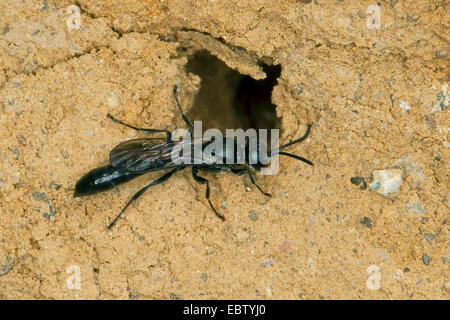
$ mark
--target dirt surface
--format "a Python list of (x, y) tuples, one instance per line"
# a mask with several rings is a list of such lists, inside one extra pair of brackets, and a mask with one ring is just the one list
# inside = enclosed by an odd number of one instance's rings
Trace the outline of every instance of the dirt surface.
[[(367, 9), (376, 1), (195, 1), (79, 0), (80, 20), (76, 9), (67, 11), (74, 1), (33, 1), (5, 0), (0, 5), (0, 299), (148, 299), (344, 299), (449, 299), (449, 126), (449, 2), (433, 0), (378, 2), (381, 28), (373, 28), (376, 12)], [(314, 168), (290, 158), (281, 158), (278, 175), (256, 177), (260, 186), (274, 196), (266, 199), (245, 177), (228, 174), (202, 174), (211, 181), (211, 200), (227, 220), (222, 223), (211, 211), (204, 197), (205, 187), (194, 182), (188, 169), (177, 174), (164, 184), (151, 189), (128, 209), (112, 230), (105, 229), (133, 193), (162, 173), (149, 173), (108, 192), (86, 197), (73, 198), (74, 184), (86, 171), (108, 163), (108, 152), (120, 142), (145, 135), (107, 120), (107, 113), (139, 127), (176, 129), (184, 127), (172, 95), (172, 87), (179, 84), (182, 108), (216, 126), (240, 120), (224, 107), (233, 105), (233, 87), (216, 77), (219, 72), (210, 72), (211, 78), (186, 71), (190, 60), (201, 50), (221, 61), (225, 76), (234, 72), (257, 79), (266, 78), (262, 64), (282, 66), (271, 97), (280, 121), (282, 143), (302, 135), (308, 123), (312, 123), (310, 138), (288, 150), (313, 161)], [(373, 175), (375, 170), (387, 170), (401, 178), (398, 190), (382, 196)], [(213, 101), (195, 113), (196, 102)], [(200, 93), (206, 87), (218, 88), (214, 94)]]

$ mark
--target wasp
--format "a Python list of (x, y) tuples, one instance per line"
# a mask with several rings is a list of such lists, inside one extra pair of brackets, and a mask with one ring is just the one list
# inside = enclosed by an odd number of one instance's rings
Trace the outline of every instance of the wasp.
[[(111, 229), (130, 204), (138, 199), (149, 188), (160, 184), (171, 178), (176, 173), (191, 166), (192, 176), (197, 183), (206, 186), (205, 196), (214, 214), (223, 221), (225, 217), (217, 211), (210, 200), (210, 185), (207, 179), (199, 175), (199, 172), (230, 172), (236, 175), (247, 174), (255, 187), (265, 196), (272, 197), (269, 193), (263, 191), (256, 182), (255, 173), (268, 165), (262, 163), (258, 150), (250, 150), (248, 140), (245, 144), (245, 157), (243, 164), (229, 163), (228, 158), (236, 159), (237, 142), (235, 137), (222, 136), (224, 149), (216, 151), (213, 155), (214, 159), (194, 159), (196, 144), (202, 151), (209, 146), (210, 141), (197, 141), (193, 138), (181, 141), (173, 141), (171, 132), (164, 129), (155, 129), (139, 128), (117, 119), (108, 113), (107, 117), (117, 123), (136, 130), (150, 134), (165, 133), (165, 138), (159, 137), (151, 137), (132, 139), (119, 144), (109, 153), (109, 164), (94, 169), (85, 174), (75, 185), (74, 197), (91, 195), (108, 190), (149, 172), (168, 170), (165, 174), (145, 186), (135, 193), (112, 221), (107, 228)], [(281, 151), (287, 147), (305, 140), (310, 132), (312, 125), (308, 125), (306, 132), (303, 136), (279, 147), (276, 151), (277, 154), (287, 156), (301, 161), (309, 165), (313, 166), (312, 162), (300, 156)], [(171, 154), (175, 147), (180, 147), (180, 143), (190, 151), (182, 153), (182, 158), (193, 160), (189, 164), (183, 163), (174, 163)], [(178, 88), (176, 85), (173, 90), (175, 101), (182, 118), (189, 128), (189, 138), (193, 130), (193, 125), (190, 119), (184, 114), (177, 95)], [(226, 147), (230, 142), (233, 146), (232, 150)], [(223, 161), (214, 161), (219, 159)]]

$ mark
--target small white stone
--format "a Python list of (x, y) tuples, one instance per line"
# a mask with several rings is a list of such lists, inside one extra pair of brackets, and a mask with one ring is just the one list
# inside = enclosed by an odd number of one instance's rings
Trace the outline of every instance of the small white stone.
[(373, 181), (370, 185), (370, 189), (379, 193), (386, 197), (394, 195), (398, 192), (403, 181), (403, 174), (402, 170), (398, 169), (389, 169), (387, 170), (376, 170), (372, 172), (373, 177)]
[(269, 284), (266, 289), (266, 293), (269, 298), (273, 296), (273, 291), (271, 286)]
[(109, 92), (105, 94), (107, 104), (109, 107), (113, 107), (113, 108), (117, 107), (120, 103), (120, 98), (113, 92)]
[(407, 213), (410, 209), (413, 209), (413, 212), (416, 214), (422, 214), (426, 213), (426, 209), (425, 209), (423, 204), (422, 201), (418, 201), (411, 204), (408, 201), (406, 205), (406, 209)]
[(410, 104), (409, 106), (408, 102), (404, 101), (400, 101), (400, 108), (402, 109), (403, 113), (406, 113), (410, 111), (411, 109)]
[(400, 280), (403, 276), (403, 271), (399, 269), (395, 269), (394, 272), (394, 278), (398, 280)]

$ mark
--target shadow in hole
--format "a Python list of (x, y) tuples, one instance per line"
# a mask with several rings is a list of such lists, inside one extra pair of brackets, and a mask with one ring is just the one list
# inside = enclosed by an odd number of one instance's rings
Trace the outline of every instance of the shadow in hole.
[(262, 129), (280, 128), (280, 119), (276, 117), (276, 107), (271, 102), (271, 93), (281, 73), (281, 66), (262, 64), (263, 69), (267, 75), (266, 79), (256, 80), (247, 75), (243, 75), (230, 68), (219, 59), (205, 51), (200, 51), (190, 58), (185, 71), (198, 75), (201, 79), (201, 88), (197, 96), (193, 107), (189, 113), (189, 117), (193, 120), (202, 120), (203, 130), (210, 128), (216, 128), (225, 133), (226, 128), (241, 128), (245, 130), (249, 128)]

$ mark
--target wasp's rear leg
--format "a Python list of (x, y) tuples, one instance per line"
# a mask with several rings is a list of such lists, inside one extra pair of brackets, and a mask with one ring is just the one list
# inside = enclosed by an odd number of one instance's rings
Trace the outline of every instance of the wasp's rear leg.
[(248, 174), (253, 185), (255, 185), (258, 190), (264, 195), (268, 197), (269, 197), (273, 196), (269, 193), (265, 192), (257, 185), (256, 180), (252, 172), (247, 168), (243, 168), (245, 169), (231, 169), (231, 172), (239, 176), (246, 173)]
[(192, 167), (192, 173), (194, 180), (200, 184), (206, 184), (206, 195), (205, 193), (206, 198), (208, 201), (211, 208), (217, 217), (219, 217), (223, 222), (225, 219), (225, 217), (216, 210), (212, 204), (209, 198), (210, 196), (210, 189), (208, 180), (202, 177), (198, 176), (198, 168), (194, 167)]
[(133, 196), (122, 209), (120, 212), (108, 226), (109, 227), (106, 228), (111, 229), (113, 226), (121, 216), (123, 213), (131, 203), (138, 199), (148, 188), (162, 183), (166, 181), (175, 173), (185, 168), (184, 166), (181, 166), (174, 169), (152, 182), (141, 189), (135, 194)]
[(108, 113), (107, 116), (107, 117), (115, 122), (125, 126), (133, 129), (137, 131), (143, 131), (147, 133), (153, 134), (154, 133), (165, 133), (166, 135), (167, 142), (169, 142), (172, 140), (171, 136), (171, 132), (167, 130), (163, 129), (157, 129), (139, 128), (134, 126), (126, 123), (113, 117), (112, 115)]

